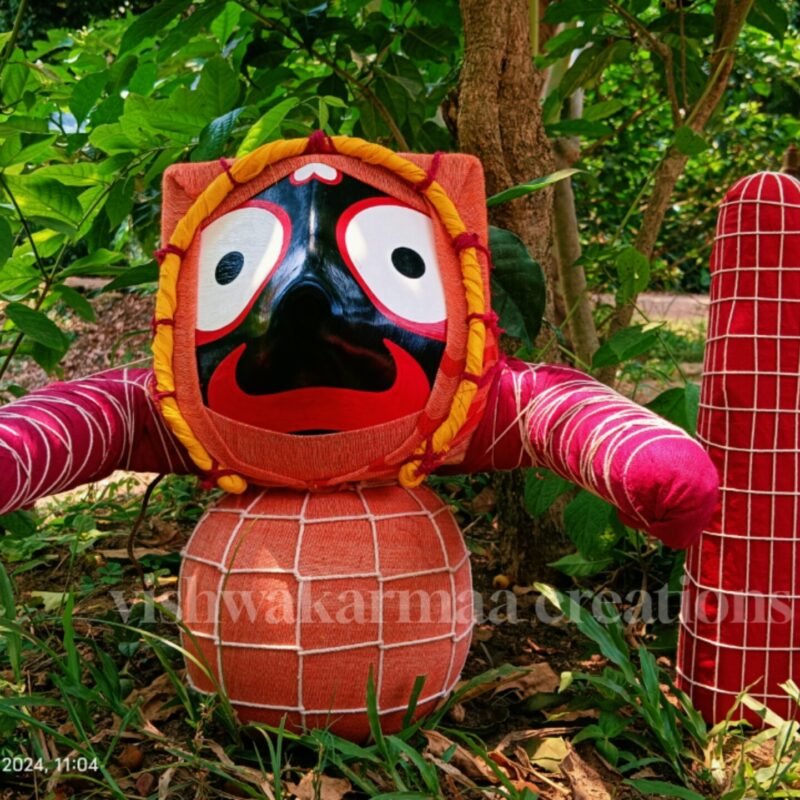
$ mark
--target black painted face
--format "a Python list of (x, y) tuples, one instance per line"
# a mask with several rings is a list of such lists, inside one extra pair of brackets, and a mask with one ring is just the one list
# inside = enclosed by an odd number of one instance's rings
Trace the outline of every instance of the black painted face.
[(201, 234), (196, 343), (197, 365), (204, 402), (210, 409), (239, 422), (286, 433), (322, 433), (370, 427), (417, 412), (425, 406), (443, 355), (446, 330), (444, 294), (430, 217), (323, 163), (306, 165), (207, 226)]

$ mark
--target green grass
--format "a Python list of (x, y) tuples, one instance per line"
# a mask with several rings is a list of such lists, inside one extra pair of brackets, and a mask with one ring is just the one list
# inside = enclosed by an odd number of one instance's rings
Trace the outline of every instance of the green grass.
[[(553, 629), (572, 661), (560, 665), (561, 685), (559, 692), (517, 696), (509, 687), (526, 671), (506, 664), (477, 674), (426, 720), (412, 722), (413, 699), (402, 731), (388, 736), (380, 730), (374, 684), (365, 688), (372, 741), (354, 745), (323, 728), (302, 734), (281, 727), (241, 726), (224, 695), (202, 696), (188, 689), (183, 676), (185, 653), (178, 641), (179, 624), (152, 600), (132, 605), (129, 619), (122, 621), (116, 608), (102, 601), (110, 587), (137, 593), (138, 577), (127, 563), (97, 559), (97, 554), (126, 535), (138, 511), (138, 494), (125, 482), (52, 504), (26, 531), (5, 534), (0, 586), (0, 757), (25, 756), (42, 764), (41, 772), (0, 773), (0, 781), (17, 797), (59, 798), (59, 784), (82, 798), (129, 798), (260, 797), (291, 798), (301, 783), (320, 798), (334, 797), (349, 785), (348, 797), (413, 798), (504, 798), (522, 800), (567, 797), (569, 783), (557, 766), (569, 741), (579, 757), (594, 765), (614, 798), (660, 797), (729, 799), (799, 797), (797, 723), (779, 719), (744, 695), (741, 701), (764, 716), (765, 730), (753, 733), (731, 720), (710, 730), (673, 682), (670, 670), (640, 643), (633, 648), (617, 609), (606, 606), (604, 624), (557, 590), (539, 585), (538, 592), (562, 611), (569, 623)], [(150, 515), (154, 531), (163, 536), (166, 527), (197, 517), (204, 501), (189, 478), (169, 478), (154, 494)], [(156, 558), (146, 569), (159, 597), (174, 590), (175, 559)], [(55, 773), (58, 758), (83, 758), (95, 771)], [(475, 643), (475, 657), (483, 657), (497, 647), (492, 640)], [(507, 719), (485, 724), (486, 714), (503, 707)], [(45, 608), (34, 591), (55, 595)], [(143, 762), (123, 758), (132, 749)], [(798, 688), (787, 684), (786, 689), (797, 700)]]

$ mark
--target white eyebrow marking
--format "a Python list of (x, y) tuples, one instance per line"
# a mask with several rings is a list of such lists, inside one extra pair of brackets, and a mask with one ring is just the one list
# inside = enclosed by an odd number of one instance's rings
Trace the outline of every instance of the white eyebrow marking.
[(311, 162), (295, 170), (292, 176), (292, 182), (299, 185), (306, 183), (315, 178), (327, 183), (336, 183), (340, 177), (339, 173), (337, 169), (329, 165), (317, 162)]

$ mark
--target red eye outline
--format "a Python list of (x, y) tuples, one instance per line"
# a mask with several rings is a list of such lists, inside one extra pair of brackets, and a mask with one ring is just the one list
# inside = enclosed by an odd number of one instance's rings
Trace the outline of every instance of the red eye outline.
[(446, 341), (447, 327), (447, 319), (434, 323), (426, 323), (411, 321), (394, 312), (381, 302), (363, 278), (351, 258), (346, 246), (345, 237), (346, 231), (350, 223), (355, 216), (367, 208), (378, 206), (395, 206), (420, 213), (424, 213), (401, 201), (389, 197), (366, 198), (353, 204), (340, 216), (336, 228), (336, 241), (340, 253), (351, 273), (365, 293), (382, 314), (406, 330), (437, 340)]
[[(279, 205), (263, 200), (250, 200), (226, 213), (232, 213), (241, 209), (251, 207), (262, 208), (272, 213), (281, 225), (284, 235), (281, 250), (274, 264), (257, 288), (244, 308), (235, 319), (220, 329), (209, 331), (201, 330), (195, 327), (195, 345), (199, 346), (220, 339), (238, 327), (250, 312), (257, 299), (261, 294), (277, 268), (282, 262), (289, 248), (292, 231), (291, 219), (286, 211)], [(202, 226), (201, 231), (214, 222), (227, 216), (223, 215)]]

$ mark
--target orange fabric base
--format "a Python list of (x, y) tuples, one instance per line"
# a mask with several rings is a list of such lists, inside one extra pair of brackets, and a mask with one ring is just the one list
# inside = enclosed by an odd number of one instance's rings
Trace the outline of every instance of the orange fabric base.
[(187, 662), (191, 684), (201, 692), (224, 690), (242, 721), (277, 724), (284, 715), (292, 728), (328, 727), (338, 734), (357, 741), (368, 739), (367, 686), (372, 674), (383, 728), (389, 733), (400, 728), (418, 676), (425, 677), (415, 716), (427, 713), (457, 682), (469, 648), (473, 608), (469, 559), (458, 527), (447, 506), (428, 488), (407, 489), (394, 485), (355, 487), (330, 493), (307, 493), (283, 489), (257, 490), (225, 497), (203, 517), (185, 550), (180, 580), (180, 615), (190, 635), (183, 635), (183, 644), (206, 668)]

